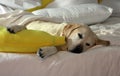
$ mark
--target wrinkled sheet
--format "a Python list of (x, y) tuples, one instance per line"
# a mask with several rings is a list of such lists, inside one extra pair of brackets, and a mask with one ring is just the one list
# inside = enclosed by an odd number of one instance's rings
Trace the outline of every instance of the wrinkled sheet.
[(114, 17), (110, 18), (108, 20), (101, 24), (97, 24), (90, 26), (95, 33), (101, 38), (103, 39), (110, 40), (111, 42), (111, 46), (106, 47), (102, 46), (97, 46), (93, 48), (89, 49), (89, 51), (79, 54), (75, 54), (63, 51), (64, 52), (60, 52), (44, 60), (40, 58), (35, 54), (25, 54), (7, 53), (0, 53), (0, 76), (120, 76), (120, 18)]

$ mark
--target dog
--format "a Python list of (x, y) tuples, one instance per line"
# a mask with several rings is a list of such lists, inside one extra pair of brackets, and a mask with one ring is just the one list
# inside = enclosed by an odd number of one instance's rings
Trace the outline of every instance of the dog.
[[(46, 58), (58, 52), (59, 51), (68, 51), (74, 53), (81, 53), (87, 51), (88, 49), (93, 47), (97, 45), (102, 45), (109, 46), (110, 44), (110, 42), (106, 40), (99, 39), (95, 33), (90, 29), (88, 25), (82, 24), (77, 24), (61, 23), (49, 22), (42, 20), (37, 16), (30, 14), (32, 13), (27, 13), (23, 11), (21, 13), (20, 10), (17, 14), (16, 11), (14, 14), (12, 13), (6, 16), (10, 16), (9, 15), (12, 17), (7, 17), (7, 18), (3, 20), (4, 19), (0, 19), (1, 22), (2, 20), (4, 25), (4, 21), (5, 22), (7, 29), (10, 33), (16, 33), (24, 29), (26, 29), (27, 26), (31, 26), (30, 25), (35, 23), (36, 24), (40, 26), (41, 27), (37, 29), (40, 30), (41, 30), (49, 33), (55, 35), (60, 36), (64, 36), (66, 39), (66, 44), (59, 46), (41, 47), (43, 48), (38, 49), (38, 50), (37, 54), (42, 58)], [(45, 26), (46, 24), (50, 24), (46, 26)], [(8, 23), (7, 21), (8, 19)]]

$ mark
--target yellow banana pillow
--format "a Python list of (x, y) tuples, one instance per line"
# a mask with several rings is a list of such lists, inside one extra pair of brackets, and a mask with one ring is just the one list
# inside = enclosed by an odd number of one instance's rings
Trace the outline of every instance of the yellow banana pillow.
[(32, 30), (24, 30), (15, 34), (12, 34), (7, 31), (6, 28), (2, 27), (0, 27), (0, 52), (8, 52), (23, 53), (32, 53), (37, 52), (37, 51), (40, 47), (49, 46), (56, 46), (65, 44), (65, 37), (55, 36), (53, 36), (47, 33), (42, 31)]
[(50, 3), (54, 1), (55, 0), (42, 0), (41, 2), (41, 6), (39, 6), (32, 8), (26, 10), (26, 11), (31, 12), (36, 11), (34, 10), (38, 10), (44, 8)]

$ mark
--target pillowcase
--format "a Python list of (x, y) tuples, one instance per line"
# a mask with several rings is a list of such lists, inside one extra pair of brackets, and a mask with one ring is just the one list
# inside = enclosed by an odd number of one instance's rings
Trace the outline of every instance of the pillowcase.
[(55, 22), (61, 22), (59, 23), (64, 22), (71, 23), (75, 23), (82, 24), (80, 23), (91, 24), (98, 23), (103, 21), (107, 19), (112, 13), (112, 8), (107, 7), (102, 5), (96, 4), (83, 4), (79, 5), (73, 6), (58, 8), (47, 8), (39, 10), (33, 12), (33, 14), (38, 15), (42, 18), (40, 19), (43, 20)]
[(120, 0), (103, 0), (102, 3), (102, 4), (110, 7), (113, 8), (113, 15), (119, 15), (120, 17)]
[(55, 1), (51, 3), (46, 7), (62, 7), (69, 6), (82, 4), (89, 3), (97, 3), (97, 0), (55, 0)]

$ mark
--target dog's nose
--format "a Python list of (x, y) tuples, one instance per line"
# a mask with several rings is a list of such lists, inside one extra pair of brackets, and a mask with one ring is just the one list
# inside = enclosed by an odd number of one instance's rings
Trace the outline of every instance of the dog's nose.
[(83, 46), (79, 45), (77, 46), (72, 50), (70, 51), (73, 53), (82, 53), (83, 51)]

